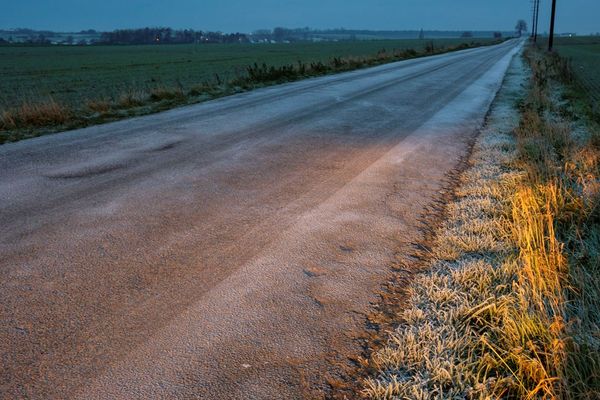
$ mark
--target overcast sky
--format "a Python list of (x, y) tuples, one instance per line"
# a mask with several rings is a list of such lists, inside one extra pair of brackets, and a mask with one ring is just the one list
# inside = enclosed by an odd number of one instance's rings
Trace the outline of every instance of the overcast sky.
[[(462, 30), (512, 30), (518, 18), (526, 19), (530, 23), (531, 0), (46, 0), (1, 0), (0, 11), (0, 28), (24, 27), (62, 31), (76, 31), (84, 29), (110, 30), (118, 28), (152, 26), (169, 26), (175, 28), (249, 32), (261, 28), (271, 28), (276, 26), (324, 28), (343, 27), (347, 28), (393, 30), (417, 29)], [(558, 12), (557, 31), (562, 32), (590, 33), (600, 31), (600, 0), (558, 0)], [(542, 0), (541, 31), (546, 31), (551, 0)]]

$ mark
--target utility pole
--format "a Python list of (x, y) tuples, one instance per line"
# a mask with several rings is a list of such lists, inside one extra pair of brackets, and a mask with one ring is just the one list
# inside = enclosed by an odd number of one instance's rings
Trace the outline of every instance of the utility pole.
[(539, 22), (539, 18), (540, 0), (534, 0), (534, 16), (535, 22), (533, 30), (534, 43), (535, 42), (537, 43), (538, 30)]
[(535, 37), (534, 36), (535, 24), (535, 9), (537, 1), (538, 0), (532, 0), (532, 14), (531, 33), (531, 38)]
[(555, 25), (556, 7), (556, 0), (552, 0), (552, 10), (551, 17), (550, 30), (549, 45), (548, 50), (551, 52), (553, 50), (554, 36)]

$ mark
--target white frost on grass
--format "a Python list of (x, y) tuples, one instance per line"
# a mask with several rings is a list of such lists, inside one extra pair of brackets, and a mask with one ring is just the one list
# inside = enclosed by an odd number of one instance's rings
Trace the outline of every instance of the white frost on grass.
[(502, 317), (503, 305), (516, 300), (511, 283), (517, 279), (517, 266), (512, 255), (513, 250), (508, 242), (502, 228), (509, 195), (522, 173), (511, 167), (516, 154), (515, 141), (511, 133), (518, 123), (519, 114), (514, 105), (522, 92), (525, 75), (525, 68), (520, 57), (515, 57), (483, 131), (475, 144), (468, 169), (462, 176), (456, 192), (456, 198), (447, 208), (448, 219), (438, 231), (432, 250), (432, 260), (426, 271), (416, 277), (409, 290), (408, 302), (400, 318), (398, 328), (389, 334), (389, 343), (372, 356), (372, 364), (379, 373), (365, 382), (364, 394), (371, 398), (426, 399), (480, 399), (493, 397), (499, 387), (511, 380), (513, 376), (488, 376), (480, 373), (485, 365), (492, 366), (499, 361), (488, 356), (490, 350), (480, 351), (485, 344), (485, 327), (492, 320)]

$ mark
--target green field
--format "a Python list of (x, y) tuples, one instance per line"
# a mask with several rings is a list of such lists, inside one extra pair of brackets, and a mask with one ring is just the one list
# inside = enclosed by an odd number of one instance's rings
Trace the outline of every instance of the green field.
[[(294, 63), (300, 60), (307, 62), (316, 61), (326, 62), (333, 57), (371, 56), (383, 49), (388, 50), (412, 48), (420, 50), (430, 41), (408, 40), (333, 42), (284, 44), (196, 45), (116, 46), (0, 47), (0, 107), (15, 106), (22, 102), (51, 96), (58, 101), (75, 105), (86, 99), (113, 97), (129, 89), (181, 86), (186, 90), (205, 81), (214, 81), (216, 73), (224, 81), (244, 73), (247, 66), (257, 62), (277, 66)], [(446, 47), (462, 43), (465, 39), (434, 40), (435, 47)], [(487, 39), (476, 39), (483, 43)]]
[(583, 89), (595, 105), (596, 108), (600, 102), (600, 37), (575, 37), (573, 38), (559, 38), (556, 43), (556, 48), (561, 56), (571, 59), (573, 70)]
[(438, 40), (393, 40), (274, 44), (100, 46), (0, 46), (0, 144), (53, 132), (77, 128), (155, 112), (269, 85), (376, 65), (384, 63), (493, 43), (493, 39), (442, 39)]

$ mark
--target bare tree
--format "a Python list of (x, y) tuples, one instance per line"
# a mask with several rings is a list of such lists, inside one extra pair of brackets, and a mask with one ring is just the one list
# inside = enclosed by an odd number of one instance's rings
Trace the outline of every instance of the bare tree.
[(527, 31), (527, 22), (521, 19), (517, 23), (515, 29), (519, 36), (519, 37), (522, 36), (522, 33)]

